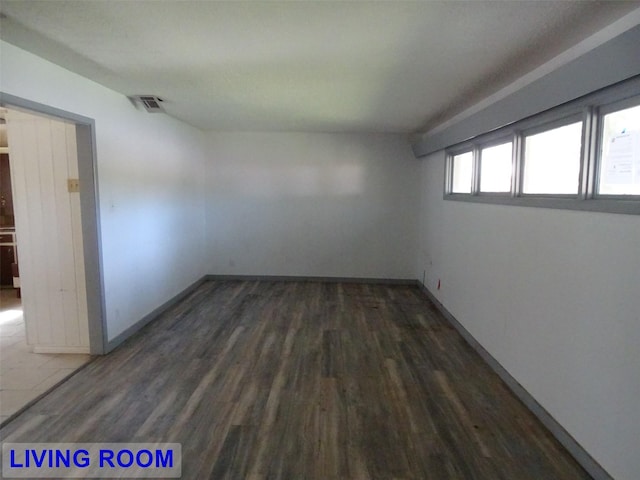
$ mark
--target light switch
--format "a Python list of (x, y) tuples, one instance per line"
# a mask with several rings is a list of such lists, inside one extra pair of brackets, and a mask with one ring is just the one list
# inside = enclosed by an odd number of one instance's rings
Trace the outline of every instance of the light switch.
[(79, 192), (79, 179), (68, 179), (68, 192), (71, 193), (75, 193)]

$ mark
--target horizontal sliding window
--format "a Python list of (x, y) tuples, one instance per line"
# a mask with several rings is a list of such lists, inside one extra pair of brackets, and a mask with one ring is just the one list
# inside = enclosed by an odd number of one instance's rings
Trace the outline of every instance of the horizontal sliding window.
[(581, 156), (582, 136), (582, 122), (572, 123), (572, 124), (524, 137), (524, 159), (523, 194), (578, 194)]
[(444, 199), (458, 201), (634, 214), (640, 215), (640, 75), (519, 121), (452, 146), (446, 152)]
[(480, 149), (480, 191), (494, 193), (507, 193), (511, 191), (512, 169), (512, 157), (513, 143), (510, 142)]
[(452, 193), (471, 193), (472, 189), (473, 155), (471, 151), (453, 156), (452, 164), (453, 172), (453, 176)]
[(601, 140), (600, 170), (599, 175), (600, 179), (598, 193), (602, 195), (640, 195), (640, 105), (633, 107), (613, 112), (603, 116), (603, 124)]

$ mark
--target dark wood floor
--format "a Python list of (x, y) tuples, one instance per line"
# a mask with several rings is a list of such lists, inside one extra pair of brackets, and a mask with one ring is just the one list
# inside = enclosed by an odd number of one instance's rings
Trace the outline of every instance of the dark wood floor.
[(184, 479), (487, 479), (496, 480), (585, 479), (589, 477), (442, 317), (416, 287), (335, 283), (209, 281), (110, 355), (97, 359), (1, 430), (3, 442), (182, 442)]

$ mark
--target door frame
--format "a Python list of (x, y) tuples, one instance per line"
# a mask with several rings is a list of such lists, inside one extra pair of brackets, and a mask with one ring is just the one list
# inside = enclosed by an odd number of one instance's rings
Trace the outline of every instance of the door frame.
[(76, 131), (78, 166), (80, 185), (80, 203), (87, 299), (90, 354), (101, 355), (107, 352), (105, 291), (103, 274), (98, 185), (95, 128), (95, 120), (87, 117), (5, 93), (0, 91), (0, 106), (24, 110), (28, 112), (57, 118), (75, 124)]

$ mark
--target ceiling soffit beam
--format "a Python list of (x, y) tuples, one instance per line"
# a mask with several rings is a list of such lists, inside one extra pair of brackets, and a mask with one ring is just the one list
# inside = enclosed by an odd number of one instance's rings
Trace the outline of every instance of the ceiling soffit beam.
[(533, 71), (481, 102), (427, 132), (413, 135), (411, 142), (415, 157), (421, 157), (536, 114), (580, 97), (597, 90), (640, 74), (640, 12), (639, 8)]

